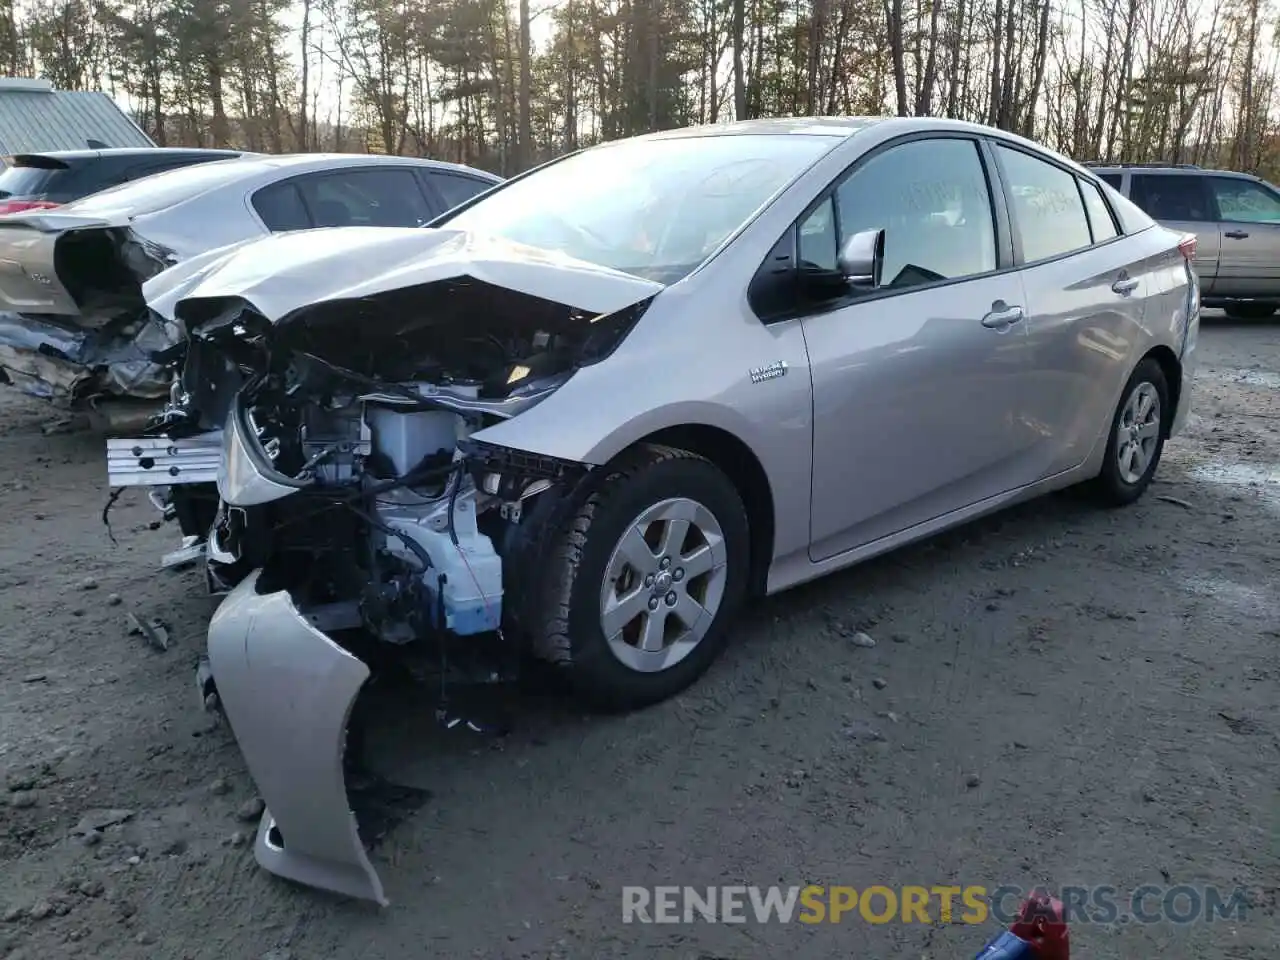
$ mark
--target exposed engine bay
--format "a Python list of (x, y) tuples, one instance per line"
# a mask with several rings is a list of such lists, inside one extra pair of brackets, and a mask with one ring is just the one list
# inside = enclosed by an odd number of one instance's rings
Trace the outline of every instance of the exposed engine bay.
[(139, 437), (107, 440), (108, 478), (114, 489), (140, 485), (184, 534), (184, 547), (169, 556), (203, 561), (207, 584), (222, 600), (210, 623), (207, 651), (195, 675), (202, 702), (226, 715), (267, 809), (260, 824), (254, 853), (262, 867), (299, 882), (386, 903), (365, 846), (383, 832), (361, 819), (362, 795), (384, 812), (396, 790), (362, 794), (356, 785), (380, 782), (362, 764), (361, 691), (381, 690), (387, 677), (407, 677), (446, 728), (485, 729), (454, 706), (463, 687), (514, 678), (528, 654), (556, 663), (569, 656), (558, 633), (544, 642), (538, 605), (547, 593), (548, 552), (601, 473), (585, 463), (562, 460), (485, 441), (485, 432), (546, 400), (581, 369), (609, 357), (664, 287), (655, 282), (546, 251), (452, 229), (352, 228), (279, 234), (232, 249), (193, 256), (148, 281), (144, 293), (151, 316), (179, 331), (180, 341), (154, 358), (181, 370), (163, 410)]
[[(217, 592), (230, 591), (249, 571), (261, 568), (308, 606), (350, 605), (348, 618), (384, 642), (403, 645), (443, 631), (460, 637), (498, 631), (503, 624), (503, 554), (516, 538), (526, 503), (584, 466), (551, 462), (469, 441), (472, 432), (517, 414), (551, 393), (579, 366), (597, 359), (615, 344), (642, 308), (629, 308), (604, 320), (560, 305), (464, 280), (423, 291), (405, 290), (376, 302), (330, 304), (275, 328), (244, 301), (212, 302), (183, 318), (189, 336), (184, 374), (155, 429), (172, 440), (220, 429), (227, 440), (218, 501), (207, 497), (204, 510), (212, 509), (206, 555), (211, 583)], [(479, 295), (488, 304), (484, 315), (471, 313)]]
[[(108, 473), (113, 487), (143, 485), (204, 554), (211, 589), (224, 594), (257, 569), (305, 606), (347, 607), (342, 621), (360, 626), (382, 642), (401, 645), (442, 633), (467, 637), (498, 631), (514, 612), (505, 579), (527, 508), (535, 498), (567, 491), (589, 468), (473, 440), (473, 434), (512, 418), (550, 396), (579, 369), (607, 358), (644, 312), (662, 285), (541, 250), (450, 230), (347, 228), (338, 247), (330, 230), (287, 234), (191, 258), (151, 281), (144, 290), (153, 320), (179, 330), (181, 341), (155, 359), (181, 368), (166, 406), (141, 438), (108, 440)], [(301, 266), (318, 279), (306, 287), (296, 280)], [(369, 262), (379, 263), (386, 273), (369, 273)]]
[[(539, 650), (524, 610), (540, 574), (539, 557), (568, 510), (590, 485), (591, 467), (483, 442), (474, 435), (543, 401), (584, 366), (606, 358), (645, 311), (655, 292), (650, 282), (608, 273), (588, 277), (585, 310), (537, 294), (565, 288), (565, 266), (538, 260), (508, 287), (487, 281), (483, 262), (463, 274), (452, 262), (475, 253), (472, 238), (415, 232), (403, 240), (445, 248), (446, 276), (410, 286), (388, 286), (363, 295), (276, 300), (224, 294), (148, 298), (174, 307), (157, 317), (181, 329), (183, 341), (161, 361), (182, 365), (167, 406), (140, 438), (108, 440), (108, 470), (112, 486), (149, 486), (153, 501), (182, 526), (189, 558), (203, 557), (209, 589), (224, 597), (210, 625), (208, 652), (196, 675), (202, 699), (226, 714), (267, 807), (254, 850), (263, 867), (300, 882), (386, 903), (380, 880), (369, 861), (350, 780), (370, 781), (359, 760), (360, 731), (351, 727), (358, 694), (389, 669), (426, 682), (442, 724), (483, 728), (452, 709), (451, 689), (512, 678), (528, 653), (555, 660), (554, 652)], [(185, 266), (198, 287), (208, 266)]]

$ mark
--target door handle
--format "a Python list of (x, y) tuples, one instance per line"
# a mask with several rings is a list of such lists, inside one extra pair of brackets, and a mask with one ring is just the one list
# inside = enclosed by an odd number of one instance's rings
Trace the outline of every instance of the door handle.
[(1135, 290), (1140, 284), (1140, 280), (1124, 277), (1113, 282), (1112, 287), (1113, 292), (1122, 295), (1127, 295)]
[(1021, 306), (1006, 306), (1002, 304), (996, 304), (994, 309), (982, 318), (981, 322), (984, 327), (996, 329), (1004, 329), (1024, 319), (1024, 314)]
[(1238, 230), (1225, 231), (1224, 236), (1233, 239), (1243, 239), (1248, 238), (1249, 234), (1245, 231), (1236, 229)]

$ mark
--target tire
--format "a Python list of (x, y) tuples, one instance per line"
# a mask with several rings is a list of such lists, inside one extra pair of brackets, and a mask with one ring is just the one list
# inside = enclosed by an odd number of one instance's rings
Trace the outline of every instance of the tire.
[(1257, 320), (1269, 318), (1277, 312), (1277, 305), (1262, 303), (1241, 303), (1231, 305), (1224, 308), (1225, 315), (1231, 319), (1246, 320)]
[[(1124, 506), (1137, 500), (1149, 486), (1160, 461), (1172, 414), (1170, 407), (1168, 386), (1163, 370), (1155, 360), (1149, 357), (1141, 361), (1127, 382), (1111, 422), (1103, 466), (1092, 487), (1097, 499), (1105, 506)], [(1134, 429), (1129, 425), (1136, 415), (1141, 416), (1143, 403), (1149, 403), (1153, 394), (1156, 400), (1154, 411), (1146, 415), (1137, 426), (1139, 430), (1145, 424), (1154, 424), (1154, 435), (1143, 437), (1138, 433), (1129, 432), (1127, 442), (1122, 445), (1122, 436)], [(1132, 445), (1136, 440), (1141, 446), (1136, 453)]]
[[(534, 618), (535, 648), (568, 652), (560, 664), (576, 697), (595, 709), (614, 712), (636, 709), (668, 699), (694, 682), (724, 648), (729, 626), (746, 594), (750, 546), (748, 515), (733, 483), (713, 463), (688, 451), (647, 445), (624, 454), (564, 528), (546, 571)], [(676, 561), (662, 569), (653, 545), (671, 530), (670, 517), (689, 517), (691, 534), (681, 548), (667, 551)], [(621, 624), (611, 643), (602, 621), (620, 593), (630, 603), (611, 617), (614, 628)], [(712, 569), (685, 576), (681, 557)], [(699, 640), (687, 619), (705, 627)], [(689, 641), (658, 650), (660, 643), (683, 639)], [(638, 543), (634, 534), (644, 528), (650, 537)]]

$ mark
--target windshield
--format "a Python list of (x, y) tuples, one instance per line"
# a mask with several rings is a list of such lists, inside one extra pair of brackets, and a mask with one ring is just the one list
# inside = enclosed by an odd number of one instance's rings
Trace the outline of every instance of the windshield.
[(762, 205), (840, 141), (830, 136), (787, 133), (766, 135), (722, 135), (622, 141), (583, 151), (502, 187), (447, 220), (446, 225), (563, 253), (581, 260), (666, 283), (674, 283), (697, 267)]

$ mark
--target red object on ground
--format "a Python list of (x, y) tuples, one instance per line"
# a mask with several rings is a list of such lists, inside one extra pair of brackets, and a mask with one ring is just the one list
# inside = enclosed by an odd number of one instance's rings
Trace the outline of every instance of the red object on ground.
[(1045, 894), (1037, 894), (1030, 897), (1023, 905), (1018, 918), (1010, 927), (1010, 932), (1029, 943), (1037, 960), (1069, 960), (1069, 937), (1063, 905), (1060, 901)]

